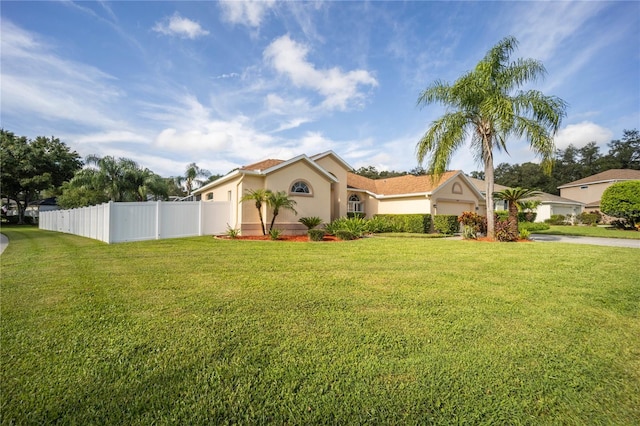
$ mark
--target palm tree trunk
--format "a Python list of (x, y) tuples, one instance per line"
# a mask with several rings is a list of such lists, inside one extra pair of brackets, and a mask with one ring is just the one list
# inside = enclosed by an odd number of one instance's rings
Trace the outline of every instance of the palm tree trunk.
[(493, 198), (494, 186), (494, 176), (493, 155), (492, 150), (485, 147), (484, 160), (484, 168), (486, 188), (486, 192), (485, 196), (486, 202), (487, 232), (487, 237), (491, 239), (495, 238), (495, 225), (494, 202)]
[(518, 229), (518, 212), (517, 203), (515, 202), (509, 202), (509, 225), (513, 234), (517, 236), (519, 234)]

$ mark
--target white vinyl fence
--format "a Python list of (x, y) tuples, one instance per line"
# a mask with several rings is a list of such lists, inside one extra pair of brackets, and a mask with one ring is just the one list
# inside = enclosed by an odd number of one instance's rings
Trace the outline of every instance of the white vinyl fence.
[(69, 233), (110, 243), (221, 234), (225, 233), (230, 222), (231, 210), (231, 202), (204, 202), (200, 201), (182, 202), (111, 202), (100, 205), (75, 209), (40, 212), (39, 225), (40, 229)]

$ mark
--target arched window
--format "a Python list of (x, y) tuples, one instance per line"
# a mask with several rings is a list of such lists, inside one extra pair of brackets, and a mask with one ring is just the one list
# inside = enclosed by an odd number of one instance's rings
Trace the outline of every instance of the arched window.
[(348, 212), (353, 213), (362, 213), (363, 211), (363, 205), (358, 195), (354, 194), (353, 194), (349, 196), (348, 201)]
[(311, 194), (311, 191), (309, 186), (306, 182), (302, 181), (295, 181), (291, 187), (290, 192), (294, 194)]

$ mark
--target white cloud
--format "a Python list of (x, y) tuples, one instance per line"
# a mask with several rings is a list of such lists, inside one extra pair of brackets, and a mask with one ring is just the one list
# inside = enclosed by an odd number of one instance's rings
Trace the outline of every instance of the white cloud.
[(147, 136), (131, 131), (123, 131), (113, 130), (103, 132), (87, 134), (73, 137), (74, 142), (81, 144), (106, 144), (118, 142), (125, 143), (147, 143), (151, 141)]
[(235, 24), (240, 24), (251, 27), (256, 28), (260, 27), (262, 21), (268, 10), (275, 6), (275, 0), (244, 0), (242, 1), (222, 1), (219, 3), (223, 13), (223, 18), (228, 22)]
[(314, 90), (325, 98), (322, 104), (326, 109), (334, 109), (345, 110), (349, 107), (363, 102), (366, 95), (359, 90), (361, 85), (373, 87), (379, 86), (377, 80), (366, 70), (356, 70), (345, 72), (336, 67), (329, 69), (316, 69), (314, 65), (306, 60), (309, 48), (292, 40), (289, 36), (285, 35), (273, 41), (265, 50), (263, 54), (265, 60), (278, 72), (288, 77), (296, 87)]
[(158, 146), (167, 149), (178, 151), (188, 151), (194, 153), (210, 152), (211, 153), (231, 151), (235, 153), (250, 152), (257, 150), (272, 141), (272, 137), (258, 132), (248, 126), (248, 118), (240, 116), (228, 121), (218, 120), (212, 120), (195, 127), (190, 126), (182, 129), (168, 128), (161, 131), (155, 141)]
[(599, 145), (604, 145), (612, 140), (613, 136), (613, 132), (592, 122), (586, 121), (581, 122), (581, 123), (569, 125), (559, 130), (555, 138), (556, 148), (559, 149), (565, 149), (571, 144), (575, 147), (579, 148), (584, 146), (590, 142), (595, 142)]
[(173, 16), (165, 18), (161, 21), (157, 22), (152, 29), (157, 32), (167, 35), (178, 36), (182, 38), (194, 39), (198, 37), (208, 35), (209, 31), (203, 29), (198, 22), (193, 21), (187, 18), (183, 18), (176, 12)]
[(18, 116), (22, 114), (35, 114), (43, 120), (63, 120), (87, 126), (108, 127), (124, 127), (123, 121), (116, 118), (111, 110), (112, 106), (122, 98), (123, 92), (113, 85), (117, 79), (91, 66), (61, 58), (55, 54), (54, 49), (40, 40), (37, 36), (18, 27), (3, 19), (0, 46), (2, 53), (1, 79), (3, 116)]

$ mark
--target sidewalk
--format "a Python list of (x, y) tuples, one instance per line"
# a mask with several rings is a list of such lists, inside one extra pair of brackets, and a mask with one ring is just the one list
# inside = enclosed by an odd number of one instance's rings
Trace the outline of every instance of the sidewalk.
[(640, 240), (592, 237), (555, 235), (547, 234), (531, 234), (530, 238), (534, 241), (545, 242), (556, 242), (580, 244), (584, 244), (630, 248), (636, 248), (640, 249)]

